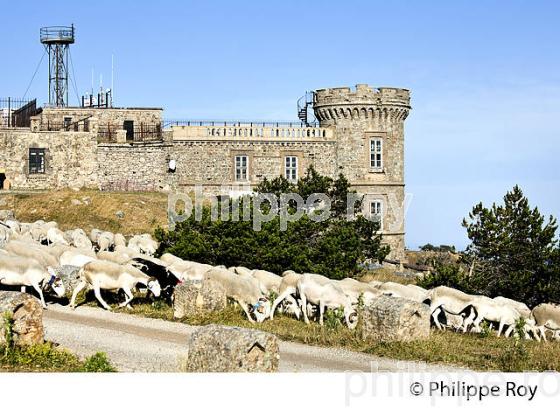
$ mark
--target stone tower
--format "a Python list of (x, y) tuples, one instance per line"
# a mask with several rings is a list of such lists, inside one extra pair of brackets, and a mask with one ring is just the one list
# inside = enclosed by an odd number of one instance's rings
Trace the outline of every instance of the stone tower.
[(396, 88), (373, 88), (365, 84), (358, 84), (354, 90), (346, 87), (315, 90), (313, 108), (321, 126), (334, 128), (337, 144), (335, 163), (337, 172), (345, 175), (355, 190), (364, 195), (364, 213), (369, 214), (377, 214), (382, 222), (382, 231), (385, 242), (391, 245), (391, 253), (389, 257), (393, 259), (404, 259), (404, 136), (404, 122), (410, 110), (410, 94), (408, 90)]

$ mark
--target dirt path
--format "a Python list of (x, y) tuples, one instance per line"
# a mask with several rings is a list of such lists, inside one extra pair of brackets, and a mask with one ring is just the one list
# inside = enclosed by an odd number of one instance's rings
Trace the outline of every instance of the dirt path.
[[(197, 327), (158, 319), (152, 319), (120, 313), (107, 312), (98, 308), (83, 306), (74, 311), (67, 307), (51, 304), (44, 314), (45, 338), (68, 348), (82, 357), (100, 351), (105, 352), (120, 371), (140, 372), (147, 371), (166, 372), (177, 370), (177, 360), (184, 354), (187, 336)], [(373, 356), (340, 349), (319, 347), (290, 342), (280, 342), (280, 371), (289, 372), (319, 372), (368, 371), (372, 368), (387, 371), (400, 371), (408, 369), (418, 369), (418, 364), (414, 363), (380, 358)], [(440, 366), (421, 365), (424, 370), (443, 370)]]

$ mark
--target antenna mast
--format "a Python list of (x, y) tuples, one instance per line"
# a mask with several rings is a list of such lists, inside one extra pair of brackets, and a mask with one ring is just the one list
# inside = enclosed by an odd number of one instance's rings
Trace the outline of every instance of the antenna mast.
[(75, 30), (73, 24), (69, 27), (65, 26), (58, 26), (44, 27), (40, 29), (40, 42), (44, 45), (49, 57), (49, 105), (53, 106), (62, 107), (68, 106), (68, 84), (69, 70), (68, 59), (69, 45), (74, 43), (75, 39)]

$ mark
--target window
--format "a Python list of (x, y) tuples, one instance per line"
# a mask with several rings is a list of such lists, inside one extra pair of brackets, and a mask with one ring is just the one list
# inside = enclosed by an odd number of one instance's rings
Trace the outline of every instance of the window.
[(64, 129), (65, 131), (69, 131), (70, 130), (70, 126), (72, 122), (72, 118), (70, 117), (64, 117)]
[(376, 139), (371, 139), (370, 144), (370, 167), (378, 170), (382, 169), (383, 165), (382, 158), (382, 139), (378, 138), (374, 138)]
[(285, 178), (290, 181), (297, 181), (298, 177), (298, 157), (296, 156), (286, 156), (285, 159)]
[(371, 202), (370, 206), (370, 210), (371, 220), (379, 222), (380, 225), (379, 230), (382, 231), (383, 229), (383, 202), (380, 200), (376, 200)]
[(45, 148), (29, 148), (29, 174), (45, 174)]
[(245, 155), (237, 155), (239, 156), (235, 156), (235, 180), (238, 181), (247, 181), (248, 179), (248, 157)]

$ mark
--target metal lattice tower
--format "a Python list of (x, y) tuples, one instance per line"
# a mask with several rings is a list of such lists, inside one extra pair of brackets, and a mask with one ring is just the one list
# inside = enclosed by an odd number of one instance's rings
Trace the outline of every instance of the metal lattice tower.
[(69, 68), (68, 61), (69, 45), (74, 43), (75, 39), (75, 30), (73, 24), (69, 27), (65, 26), (56, 26), (44, 27), (40, 29), (40, 40), (48, 53), (49, 57), (49, 105), (60, 107), (68, 106), (68, 86)]

